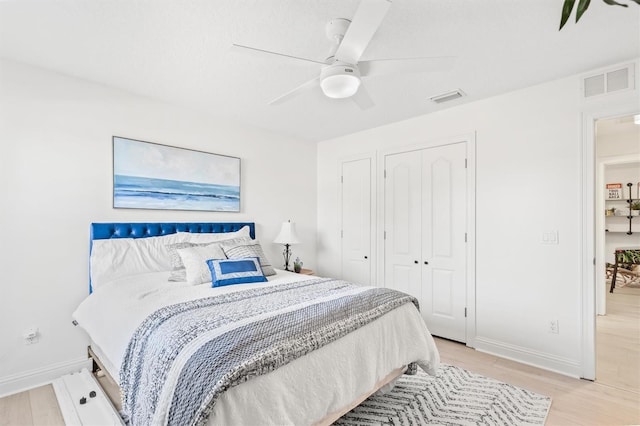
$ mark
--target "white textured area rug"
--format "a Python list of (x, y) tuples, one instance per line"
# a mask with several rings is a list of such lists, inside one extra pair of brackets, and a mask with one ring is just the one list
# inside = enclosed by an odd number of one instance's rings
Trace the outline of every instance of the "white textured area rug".
[(551, 398), (480, 375), (455, 366), (442, 364), (438, 376), (429, 376), (418, 368), (418, 374), (413, 376), (405, 375), (400, 377), (392, 391), (382, 395), (373, 395), (337, 421), (335, 425), (544, 425), (551, 403)]

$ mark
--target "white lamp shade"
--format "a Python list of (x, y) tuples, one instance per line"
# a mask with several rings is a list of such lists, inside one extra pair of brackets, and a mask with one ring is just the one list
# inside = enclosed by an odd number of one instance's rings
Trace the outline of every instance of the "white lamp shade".
[(289, 221), (283, 223), (280, 231), (277, 237), (275, 238), (274, 243), (287, 244), (296, 244), (300, 243), (296, 231), (295, 224)]

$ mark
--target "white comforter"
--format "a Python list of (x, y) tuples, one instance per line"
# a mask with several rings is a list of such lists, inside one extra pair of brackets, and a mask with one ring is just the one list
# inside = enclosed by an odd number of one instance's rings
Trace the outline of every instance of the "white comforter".
[[(433, 340), (420, 315), (412, 304), (407, 304), (342, 338), (265, 375), (257, 377), (230, 389), (217, 402), (209, 424), (292, 424), (296, 425), (311, 424), (347, 406), (358, 397), (371, 389), (392, 370), (418, 360), (431, 367), (429, 372), (434, 373), (439, 364), (439, 356)], [(110, 373), (115, 380), (119, 380), (119, 372), (130, 338), (140, 324), (147, 316), (166, 305), (255, 287), (315, 278), (278, 270), (277, 276), (269, 278), (269, 283), (246, 284), (212, 288), (209, 283), (195, 286), (167, 281), (169, 272), (142, 274), (118, 279), (102, 286), (84, 300), (72, 316), (100, 349)]]

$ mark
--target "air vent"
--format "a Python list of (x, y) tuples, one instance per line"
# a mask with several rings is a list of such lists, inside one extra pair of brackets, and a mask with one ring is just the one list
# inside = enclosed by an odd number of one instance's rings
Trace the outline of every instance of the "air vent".
[(634, 64), (632, 63), (622, 67), (618, 67), (609, 69), (587, 76), (583, 77), (583, 96), (586, 98), (608, 94), (615, 92), (632, 89), (634, 88)]
[(584, 96), (588, 98), (589, 97), (604, 94), (605, 92), (605, 78), (604, 74), (601, 74), (590, 77), (584, 79)]
[(438, 104), (439, 104), (457, 99), (467, 95), (461, 90), (459, 89), (456, 90), (437, 95), (429, 98), (432, 101)]

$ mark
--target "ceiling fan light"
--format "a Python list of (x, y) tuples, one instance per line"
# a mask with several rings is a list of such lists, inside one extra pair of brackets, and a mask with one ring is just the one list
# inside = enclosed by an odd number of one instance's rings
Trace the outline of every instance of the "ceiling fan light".
[(336, 99), (347, 98), (354, 95), (357, 91), (361, 83), (359, 73), (356, 67), (340, 65), (336, 65), (325, 68), (321, 73), (321, 78), (320, 85), (323, 92), (328, 97)]
[(321, 83), (321, 87), (326, 96), (333, 98), (347, 98), (354, 95), (357, 91), (360, 85), (360, 81), (357, 77), (350, 75), (336, 75), (325, 78)]

